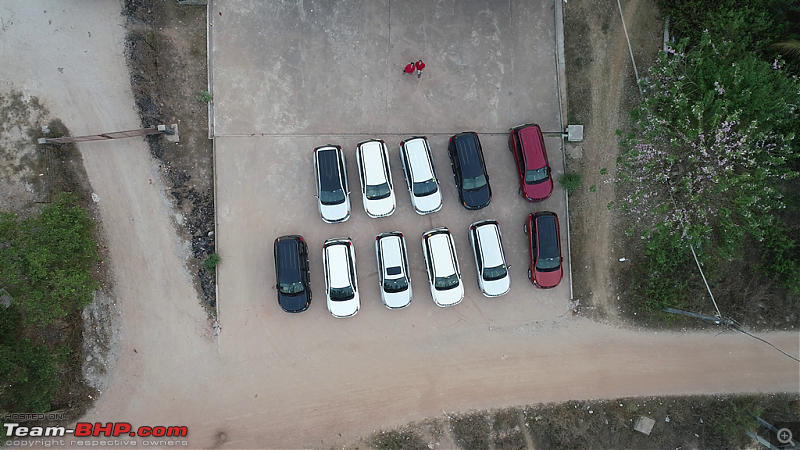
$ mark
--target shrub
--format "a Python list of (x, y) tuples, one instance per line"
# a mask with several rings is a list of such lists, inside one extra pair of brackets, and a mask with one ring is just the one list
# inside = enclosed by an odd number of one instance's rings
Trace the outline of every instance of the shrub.
[(561, 175), (558, 181), (561, 186), (566, 190), (568, 194), (572, 194), (576, 192), (579, 188), (581, 184), (581, 175), (577, 173), (573, 172), (569, 172)]
[(200, 94), (195, 96), (195, 100), (205, 103), (210, 103), (212, 99), (211, 94), (207, 91), (203, 90)]
[(211, 271), (215, 270), (215, 267), (220, 263), (221, 259), (218, 253), (211, 253), (203, 262), (204, 267), (208, 270)]

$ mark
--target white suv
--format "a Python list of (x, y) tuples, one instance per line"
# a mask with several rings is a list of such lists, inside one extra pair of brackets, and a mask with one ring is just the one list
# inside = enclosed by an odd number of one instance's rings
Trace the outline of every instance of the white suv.
[(355, 252), (352, 242), (349, 238), (335, 238), (326, 240), (323, 245), (323, 262), (325, 278), (327, 305), (329, 310), (334, 317), (341, 318), (350, 317), (356, 314), (360, 307), (356, 267)]
[(340, 223), (349, 219), (351, 210), (348, 183), (345, 165), (345, 157), (340, 145), (326, 145), (314, 149), (314, 161), (316, 180), (318, 207), (322, 220), (328, 223)]
[(377, 234), (375, 243), (381, 299), (387, 308), (398, 309), (408, 306), (412, 299), (412, 290), (405, 239), (400, 231)]
[(395, 210), (396, 205), (387, 150), (384, 141), (374, 139), (358, 143), (356, 150), (360, 181), (362, 192), (363, 205), (366, 213), (373, 218), (386, 217), (391, 215)]
[(501, 234), (497, 222), (492, 220), (485, 220), (471, 224), (469, 230), (469, 238), (475, 258), (477, 270), (479, 287), (485, 297), (497, 297), (506, 294), (510, 289), (510, 275), (507, 268), (503, 248)]
[(400, 142), (400, 152), (405, 180), (410, 194), (412, 204), (416, 212), (422, 215), (429, 214), (439, 211), (442, 206), (442, 195), (432, 159), (429, 145), (426, 137), (413, 137)]
[(435, 304), (441, 307), (453, 306), (461, 302), (464, 296), (464, 290), (454, 242), (451, 234), (447, 228), (441, 227), (425, 232), (422, 237), (422, 248), (426, 263), (432, 297)]

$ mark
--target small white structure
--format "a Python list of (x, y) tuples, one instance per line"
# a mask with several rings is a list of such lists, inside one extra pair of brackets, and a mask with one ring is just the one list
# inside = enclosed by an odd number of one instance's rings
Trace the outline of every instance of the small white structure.
[(644, 434), (649, 436), (655, 424), (655, 420), (644, 416), (640, 416), (635, 425), (634, 429)]

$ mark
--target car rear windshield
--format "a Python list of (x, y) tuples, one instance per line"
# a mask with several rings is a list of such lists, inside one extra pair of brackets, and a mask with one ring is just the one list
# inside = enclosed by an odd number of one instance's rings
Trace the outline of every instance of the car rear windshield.
[(558, 269), (561, 263), (555, 216), (546, 215), (537, 219), (537, 227), (539, 250), (539, 256), (536, 265), (537, 269), (541, 271), (553, 271)]
[(303, 283), (299, 281), (291, 283), (280, 283), (280, 292), (285, 295), (296, 295), (302, 293), (304, 289)]
[(390, 188), (387, 182), (379, 185), (366, 185), (365, 190), (365, 194), (368, 199), (373, 200), (377, 200), (386, 198), (390, 196)]
[(438, 290), (448, 290), (457, 287), (459, 284), (458, 276), (455, 273), (446, 277), (435, 277), (434, 287)]
[[(390, 279), (385, 279), (383, 284), (383, 288), (385, 292), (390, 293), (395, 293), (405, 291), (408, 289), (408, 282), (405, 276), (400, 278)], [(387, 273), (392, 274), (392, 269), (396, 269), (395, 275), (402, 273), (399, 267), (394, 268), (387, 268)]]
[(490, 281), (502, 279), (506, 277), (507, 273), (507, 269), (505, 264), (493, 267), (484, 268), (482, 276), (484, 280)]
[(338, 288), (331, 288), (329, 294), (331, 301), (343, 301), (353, 299), (355, 294), (351, 285), (346, 287)]
[(318, 152), (318, 159), (320, 183), (320, 200), (323, 205), (334, 205), (344, 202), (346, 197), (343, 189), (343, 185), (339, 168), (339, 163), (336, 150), (325, 150)]
[(483, 188), (487, 183), (486, 176), (483, 174), (473, 178), (464, 178), (463, 183), (463, 188), (468, 191), (473, 190), (477, 190)]
[(533, 170), (527, 170), (525, 176), (525, 180), (526, 184), (531, 185), (539, 184), (547, 180), (549, 176), (548, 168), (546, 166), (541, 168)]
[(436, 183), (434, 179), (430, 179), (425, 181), (413, 183), (413, 192), (416, 197), (422, 197), (430, 195), (436, 193), (438, 189)]
[(343, 203), (346, 199), (344, 191), (340, 188), (331, 191), (321, 190), (320, 195), (320, 202), (324, 205), (335, 205)]

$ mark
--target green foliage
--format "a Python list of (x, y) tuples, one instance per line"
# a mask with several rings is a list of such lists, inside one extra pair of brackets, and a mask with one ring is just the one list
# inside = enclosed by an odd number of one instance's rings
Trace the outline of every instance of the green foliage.
[(645, 236), (648, 240), (645, 261), (637, 267), (636, 275), (627, 279), (632, 294), (639, 299), (641, 307), (644, 311), (651, 312), (661, 311), (665, 307), (684, 308), (686, 291), (698, 277), (694, 260), (687, 243), (683, 241), (680, 234), (670, 231), (667, 226), (662, 224), (655, 232), (649, 233)]
[(93, 239), (94, 224), (83, 209), (76, 205), (77, 197), (68, 193), (62, 193), (55, 202), (45, 207), (38, 216), (22, 219), (12, 214), (0, 214), (0, 283), (11, 295), (28, 323), (46, 325), (92, 302), (92, 293), (99, 287), (91, 276), (91, 270), (97, 259), (96, 245)]
[(207, 91), (203, 90), (200, 94), (195, 96), (195, 99), (200, 102), (206, 103), (210, 103), (212, 99), (212, 98), (211, 94)]
[(0, 307), (0, 377), (3, 381), (3, 386), (0, 390), (0, 408), (17, 412), (45, 412), (49, 410), (59, 384), (57, 365), (60, 359), (60, 352), (56, 353), (50, 352), (47, 347), (34, 345), (28, 338), (19, 338), (22, 332), (20, 312), (13, 306), (7, 309)]
[(570, 194), (576, 193), (581, 184), (581, 174), (573, 172), (569, 172), (561, 175), (558, 181), (561, 186)]
[(755, 431), (759, 426), (759, 422), (755, 418), (763, 413), (764, 409), (755, 398), (734, 398), (727, 401), (720, 401), (714, 402), (715, 408), (711, 410), (712, 416), (708, 419), (713, 429), (714, 433), (720, 437), (736, 443), (738, 448), (742, 445), (746, 444), (749, 440), (746, 436), (745, 430)]
[(596, 184), (594, 184), (589, 187), (589, 191), (593, 193), (597, 191), (597, 187)]
[(776, 221), (765, 233), (762, 243), (762, 256), (759, 268), (762, 274), (768, 278), (772, 279), (781, 286), (789, 289), (796, 293), (800, 293), (800, 243), (797, 239), (800, 234), (800, 226), (795, 226), (788, 228), (780, 222)]
[(213, 271), (218, 264), (220, 263), (221, 259), (218, 253), (211, 253), (203, 262), (203, 264), (206, 269), (210, 271)]

